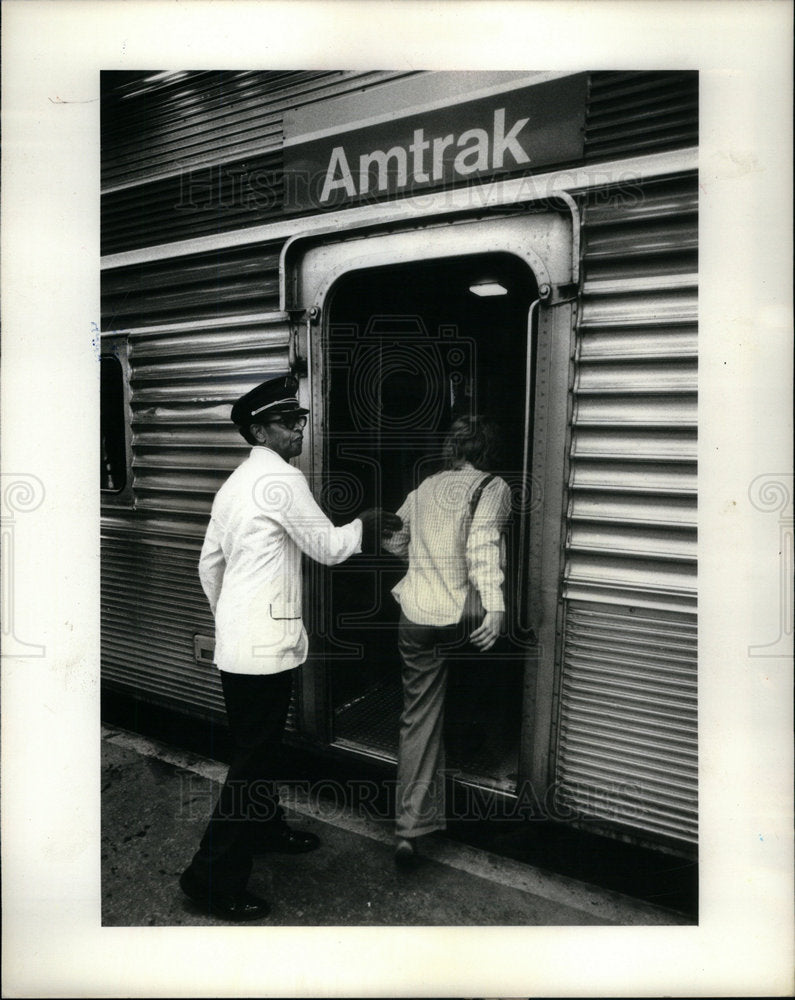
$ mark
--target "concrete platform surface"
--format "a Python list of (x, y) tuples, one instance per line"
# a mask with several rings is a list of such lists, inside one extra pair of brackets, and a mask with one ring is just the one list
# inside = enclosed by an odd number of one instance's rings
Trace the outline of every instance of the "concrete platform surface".
[[(322, 849), (303, 856), (259, 855), (248, 887), (271, 902), (271, 914), (258, 923), (276, 926), (669, 925), (690, 923), (686, 918), (635, 899), (559, 876), (441, 837), (430, 837), (423, 845), (423, 862), (409, 873), (396, 870), (392, 857), (393, 840), (390, 821), (366, 817), (332, 799), (311, 795), (301, 786), (283, 786), (282, 797), (290, 824), (319, 834)], [(103, 727), (102, 766), (102, 922), (104, 926), (198, 926), (224, 923), (199, 911), (182, 893), (176, 881), (196, 849), (227, 766), (115, 728)]]

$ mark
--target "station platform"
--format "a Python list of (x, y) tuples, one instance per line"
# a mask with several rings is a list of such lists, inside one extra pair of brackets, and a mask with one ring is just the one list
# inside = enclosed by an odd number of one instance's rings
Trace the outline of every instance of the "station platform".
[[(300, 856), (258, 855), (248, 888), (270, 901), (271, 913), (257, 923), (274, 926), (677, 925), (694, 923), (686, 914), (558, 874), (438, 834), (423, 840), (423, 861), (410, 871), (397, 870), (392, 858), (393, 839), (390, 819), (371, 816), (316, 788), (299, 782), (279, 787), (289, 824), (319, 834), (322, 848)], [(107, 724), (102, 731), (102, 926), (194, 926), (224, 923), (198, 910), (181, 892), (177, 879), (195, 851), (227, 769), (225, 764)]]

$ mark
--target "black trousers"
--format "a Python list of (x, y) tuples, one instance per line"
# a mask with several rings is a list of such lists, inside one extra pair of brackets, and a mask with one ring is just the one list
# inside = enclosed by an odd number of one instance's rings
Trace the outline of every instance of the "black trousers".
[(234, 744), (234, 754), (225, 782), (198, 849), (189, 867), (193, 875), (212, 892), (234, 894), (244, 889), (251, 872), (254, 850), (258, 839), (285, 822), (279, 802), (277, 784), (281, 744), (291, 695), (294, 670), (267, 675), (248, 675), (220, 671), (227, 717)]

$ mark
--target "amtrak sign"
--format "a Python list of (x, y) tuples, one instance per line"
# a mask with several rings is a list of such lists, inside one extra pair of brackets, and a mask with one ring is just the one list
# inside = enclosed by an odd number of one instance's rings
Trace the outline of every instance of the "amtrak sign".
[(550, 165), (575, 162), (582, 158), (587, 74), (582, 73), (418, 114), (302, 140), (285, 146), (285, 206), (288, 210), (337, 208), (345, 204), (403, 196), (508, 174), (529, 173)]

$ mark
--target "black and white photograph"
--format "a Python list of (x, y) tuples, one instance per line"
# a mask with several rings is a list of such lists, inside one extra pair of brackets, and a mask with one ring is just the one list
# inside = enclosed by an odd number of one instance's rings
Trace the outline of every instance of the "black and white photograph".
[[(14, 958), (7, 996), (246, 996), (789, 995), (792, 943), (764, 931), (792, 929), (791, 687), (792, 621), (791, 318), (791, 160), (756, 102), (763, 89), (738, 55), (748, 3), (694, 3), (700, 49), (676, 4), (417, 4), (355, 3), (30, 3), (51, 18), (39, 41), (20, 2), (4, 2), (3, 393), (3, 530), (4, 936), (7, 954), (58, 916), (45, 963)], [(790, 83), (779, 99), (791, 112), (791, 52), (782, 46), (759, 79)], [(784, 4), (757, 4), (759, 45), (788, 20)], [(96, 32), (59, 57), (47, 68), (59, 24)], [(570, 30), (576, 45), (563, 56), (542, 41)], [(34, 843), (50, 874), (28, 877)], [(41, 204), (22, 201), (46, 178)]]
[[(102, 74), (102, 677), (107, 686), (103, 820), (103, 919), (110, 924), (188, 923), (204, 918), (340, 924), (641, 923), (697, 921), (697, 455), (698, 74), (694, 72), (335, 72), (110, 72)], [(168, 738), (193, 723), (195, 750), (226, 749), (230, 772), (192, 861), (212, 789), (192, 772), (139, 769), (128, 731)], [(545, 873), (544, 889), (514, 887), (526, 864)], [(288, 824), (279, 805), (279, 785), (301, 805)], [(569, 899), (556, 873), (584, 882)], [(269, 864), (269, 843), (277, 853), (313, 855)], [(181, 859), (185, 908), (173, 891)]]

